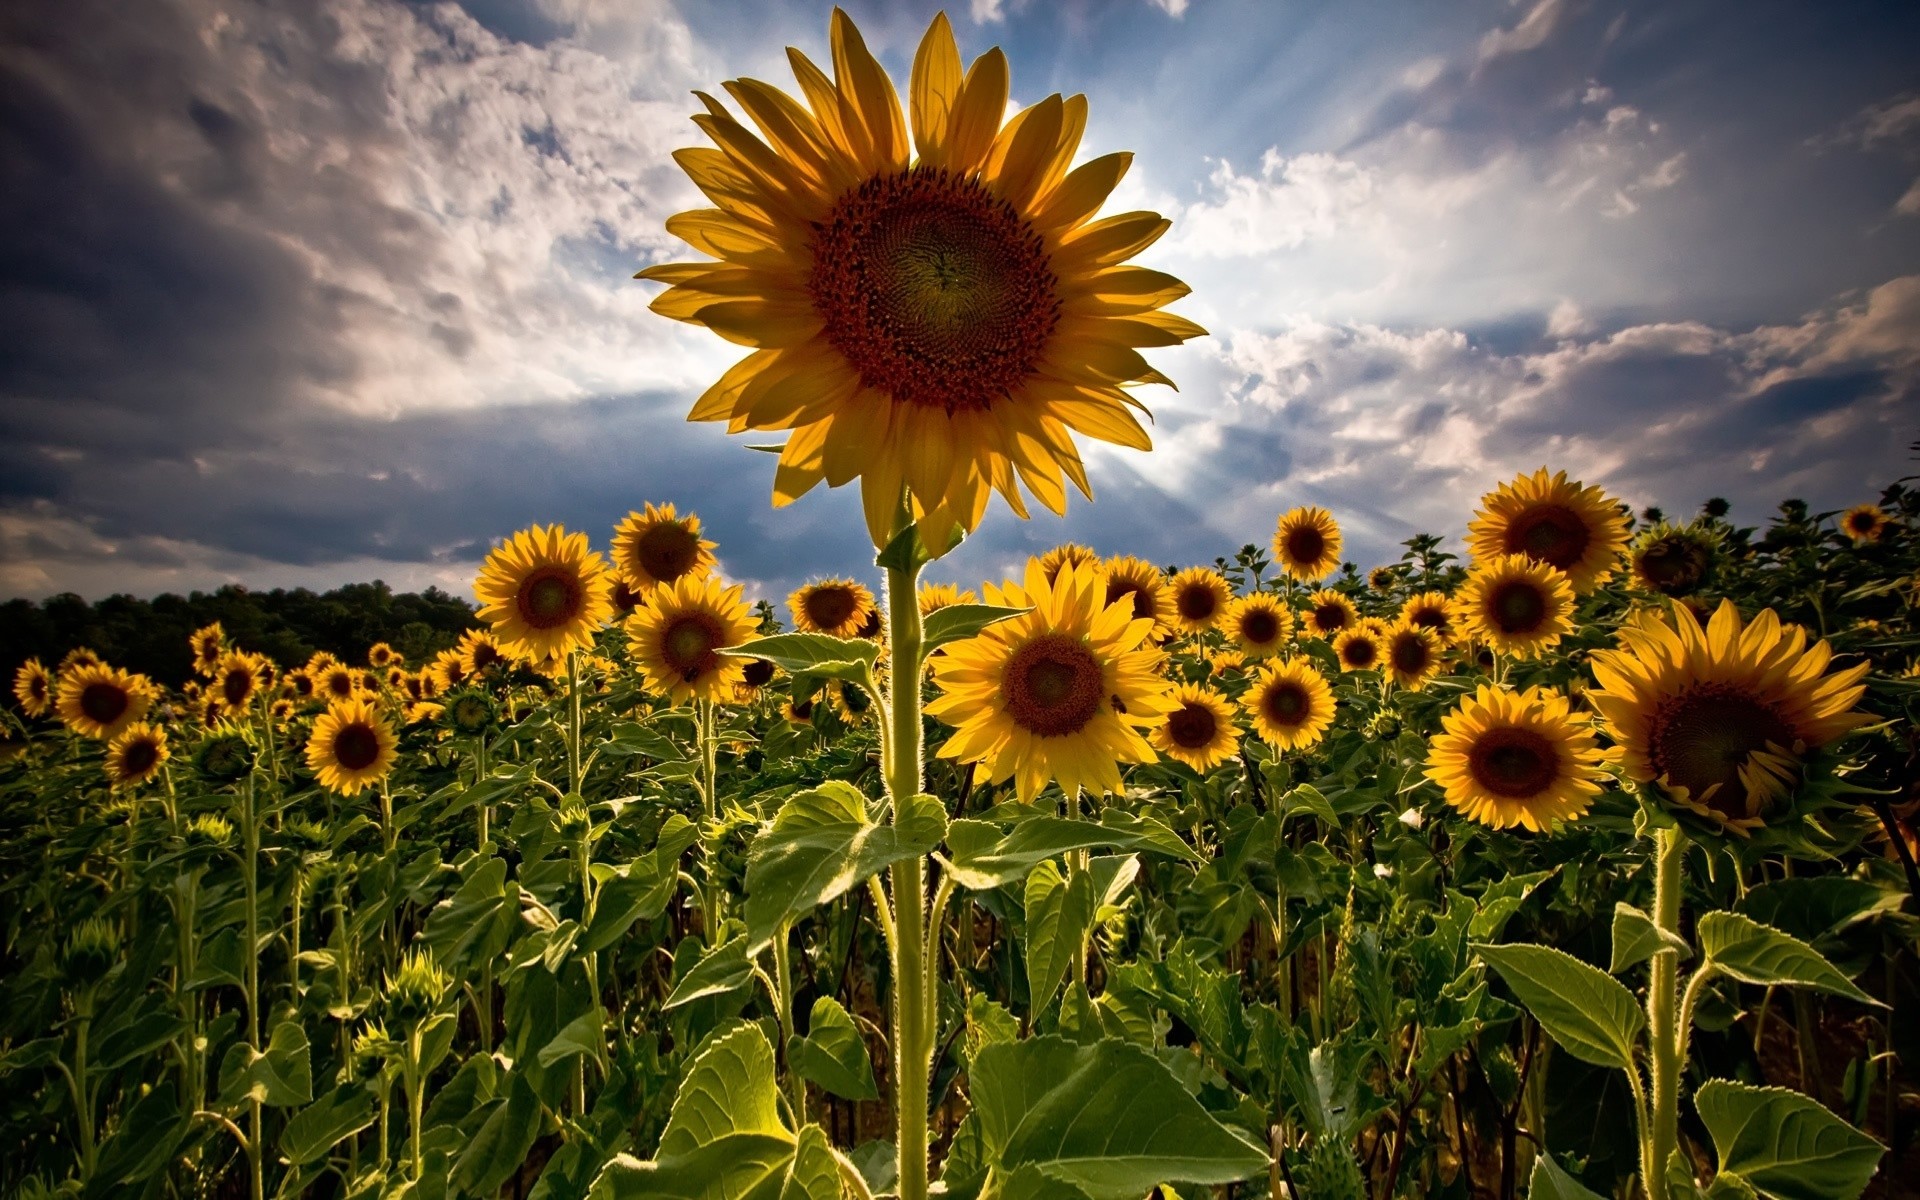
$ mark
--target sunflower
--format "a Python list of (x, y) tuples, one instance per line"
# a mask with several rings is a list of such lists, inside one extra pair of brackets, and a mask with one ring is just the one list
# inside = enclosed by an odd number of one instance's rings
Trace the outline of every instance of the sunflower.
[(667, 228), (716, 261), (649, 266), (638, 277), (671, 285), (652, 308), (754, 349), (698, 400), (689, 419), (727, 421), (730, 430), (791, 430), (774, 479), (774, 504), (784, 506), (823, 480), (836, 487), (860, 476), (867, 523), (877, 545), (889, 539), (904, 484), (931, 529), (971, 531), (995, 490), (1024, 518), (1022, 486), (1056, 514), (1066, 509), (1066, 480), (1091, 495), (1072, 432), (1138, 449), (1151, 448), (1124, 385), (1168, 382), (1135, 348), (1175, 345), (1206, 331), (1161, 309), (1190, 290), (1170, 275), (1120, 264), (1155, 241), (1171, 224), (1152, 212), (1089, 220), (1125, 172), (1131, 155), (1111, 154), (1068, 171), (1088, 116), (1084, 97), (1050, 96), (1001, 125), (1010, 89), (1005, 56), (992, 49), (964, 71), (946, 16), (935, 16), (914, 58), (910, 119), (850, 18), (832, 15), (833, 79), (796, 50), (788, 51), (808, 107), (764, 83), (740, 79), (725, 86), (766, 138), (764, 143), (708, 95), (695, 122), (719, 148), (680, 151), (675, 157), (716, 206), (669, 218)]
[(733, 700), (736, 704), (747, 705), (759, 700), (768, 686), (777, 676), (778, 668), (773, 662), (762, 658), (752, 658), (744, 660), (741, 680), (735, 689)]
[(618, 577), (630, 585), (637, 599), (661, 584), (669, 584), (688, 574), (701, 575), (711, 573), (718, 565), (712, 552), (716, 544), (700, 537), (700, 520), (694, 513), (679, 516), (673, 503), (658, 506), (648, 502), (644, 512), (630, 512), (615, 530), (611, 547), (612, 566)]
[(1877, 505), (1866, 503), (1848, 509), (1839, 520), (1839, 528), (1856, 544), (1877, 543), (1892, 523), (1886, 512)]
[(1172, 576), (1167, 589), (1172, 599), (1175, 620), (1181, 630), (1191, 634), (1203, 633), (1212, 628), (1223, 614), (1233, 598), (1231, 586), (1219, 572), (1209, 568), (1191, 567)]
[(1272, 545), (1277, 565), (1289, 576), (1307, 582), (1319, 581), (1339, 567), (1342, 538), (1337, 524), (1328, 510), (1315, 506), (1295, 507), (1279, 518)]
[(1013, 777), (1020, 800), (1030, 803), (1052, 779), (1065, 791), (1116, 792), (1122, 790), (1119, 762), (1153, 762), (1155, 752), (1142, 734), (1175, 707), (1158, 672), (1164, 654), (1148, 642), (1152, 621), (1135, 618), (1129, 600), (1106, 604), (1103, 573), (1087, 566), (1067, 565), (1050, 583), (1039, 560), (1029, 560), (1024, 583), (985, 587), (988, 603), (1032, 610), (993, 625), (972, 638), (949, 644), (932, 665), (940, 694), (925, 712), (956, 727), (939, 756), (977, 763), (975, 779), (997, 783)]
[(395, 764), (398, 739), (388, 721), (365, 699), (353, 699), (331, 705), (315, 722), (306, 747), (306, 762), (322, 786), (338, 794), (350, 796), (383, 779)]
[(1303, 657), (1284, 661), (1271, 661), (1261, 668), (1241, 702), (1259, 735), (1283, 751), (1310, 747), (1320, 741), (1332, 723), (1335, 704), (1326, 678)]
[(296, 712), (295, 702), (291, 699), (283, 697), (273, 701), (269, 707), (269, 716), (277, 724), (283, 725), (291, 721)]
[(941, 609), (960, 604), (978, 604), (977, 595), (970, 590), (963, 591), (953, 584), (925, 583), (919, 586), (916, 597), (919, 610), (923, 618)]
[(804, 698), (790, 698), (781, 708), (782, 717), (790, 724), (800, 726), (811, 726), (815, 704), (813, 696)]
[(682, 703), (691, 700), (730, 701), (743, 680), (746, 659), (719, 653), (752, 638), (757, 624), (741, 598), (742, 585), (727, 587), (716, 576), (683, 575), (678, 581), (653, 588), (626, 623), (630, 654), (645, 676), (648, 688)]
[(521, 530), (490, 553), (474, 585), (481, 606), (477, 615), (491, 624), (495, 635), (508, 653), (528, 658), (565, 657), (569, 652), (590, 647), (598, 629), (612, 616), (611, 577), (600, 554), (590, 550), (586, 534), (570, 533), (558, 524)]
[(470, 629), (463, 632), (459, 641), (452, 651), (459, 659), (464, 679), (482, 675), (491, 670), (505, 670), (511, 665), (512, 659), (492, 633), (482, 629)]
[(469, 673), (463, 656), (456, 647), (439, 652), (423, 672), (429, 686), (426, 699), (461, 686), (468, 680)]
[(1202, 773), (1232, 757), (1237, 752), (1241, 730), (1235, 722), (1231, 704), (1225, 695), (1213, 689), (1187, 683), (1175, 688), (1170, 699), (1177, 705), (1152, 731), (1148, 740), (1160, 752)]
[(70, 671), (85, 667), (104, 666), (104, 662), (97, 653), (84, 645), (72, 649), (64, 655), (55, 670), (56, 676), (63, 677)]
[(1428, 591), (1409, 597), (1400, 608), (1399, 621), (1426, 629), (1435, 634), (1443, 646), (1451, 643), (1456, 635), (1452, 617), (1451, 602), (1445, 594), (1437, 591)]
[(860, 638), (872, 640), (878, 640), (884, 637), (884, 623), (882, 611), (876, 605), (869, 613), (854, 636)]
[(1591, 730), (1572, 716), (1566, 698), (1548, 688), (1530, 688), (1520, 694), (1483, 684), (1474, 696), (1466, 697), (1442, 721), (1443, 732), (1431, 740), (1426, 775), (1443, 789), (1447, 803), (1468, 818), (1497, 829), (1519, 826), (1534, 832), (1546, 832), (1554, 820), (1572, 820), (1584, 814), (1601, 789), (1603, 752), (1597, 747)]
[(1401, 568), (1389, 565), (1373, 567), (1367, 574), (1368, 586), (1375, 591), (1390, 593), (1400, 582)]
[(821, 691), (832, 710), (844, 724), (851, 726), (865, 722), (874, 716), (874, 701), (870, 694), (857, 684), (838, 680), (828, 680)]
[(1052, 548), (1041, 555), (1039, 560), (1047, 582), (1052, 583), (1064, 567), (1075, 566), (1099, 570), (1104, 561), (1093, 549), (1077, 543), (1063, 543)]
[(1475, 559), (1488, 560), (1518, 554), (1565, 572), (1576, 596), (1586, 594), (1611, 575), (1628, 538), (1628, 518), (1619, 505), (1598, 487), (1568, 480), (1564, 470), (1549, 477), (1544, 466), (1532, 475), (1523, 475), (1482, 497), (1481, 506), (1468, 526), (1468, 545)]
[(1248, 660), (1262, 659), (1277, 653), (1284, 648), (1292, 634), (1294, 623), (1292, 612), (1276, 597), (1267, 593), (1255, 593), (1231, 601), (1220, 623), (1223, 632)]
[(1671, 597), (1683, 596), (1700, 588), (1711, 579), (1718, 554), (1718, 540), (1708, 531), (1693, 525), (1678, 526), (1662, 523), (1646, 530), (1635, 540), (1629, 555), (1633, 580), (1641, 588)]
[(1440, 673), (1442, 644), (1438, 636), (1431, 630), (1403, 621), (1389, 628), (1385, 636), (1382, 652), (1383, 663), (1395, 685), (1410, 691), (1420, 691)]
[(1480, 563), (1470, 572), (1455, 601), (1456, 620), (1469, 635), (1486, 643), (1494, 652), (1524, 659), (1538, 657), (1573, 630), (1574, 592), (1567, 577), (1557, 569), (1521, 555), (1507, 555)]
[(218, 697), (224, 710), (234, 712), (245, 711), (266, 686), (267, 663), (261, 656), (243, 651), (228, 651), (220, 656), (210, 674), (209, 692)]
[(1154, 620), (1152, 638), (1159, 641), (1171, 631), (1175, 619), (1171, 594), (1164, 574), (1151, 563), (1133, 556), (1116, 556), (1102, 563), (1106, 578), (1106, 603), (1110, 605), (1124, 598), (1131, 600), (1134, 617)]
[(788, 604), (797, 630), (847, 638), (859, 635), (868, 620), (876, 612), (873, 595), (869, 589), (853, 580), (834, 578), (808, 584), (794, 591), (789, 597)]
[(369, 649), (367, 655), (367, 666), (381, 671), (404, 662), (404, 656), (394, 649), (389, 643), (382, 641), (373, 644)]
[(132, 788), (152, 780), (170, 756), (167, 734), (163, 728), (144, 722), (135, 722), (127, 727), (108, 744), (105, 767), (110, 786), (115, 789)]
[(1345, 594), (1328, 589), (1321, 589), (1308, 596), (1303, 622), (1305, 631), (1314, 636), (1330, 640), (1339, 633), (1355, 625), (1359, 620), (1359, 614), (1354, 604)]
[(61, 719), (75, 734), (109, 742), (131, 725), (144, 719), (153, 699), (153, 687), (145, 677), (98, 663), (59, 673), (55, 707)]
[(38, 658), (30, 658), (18, 668), (13, 685), (13, 691), (23, 711), (30, 717), (40, 717), (46, 715), (53, 707), (53, 677)]
[(1371, 626), (1357, 623), (1354, 627), (1343, 631), (1334, 638), (1332, 647), (1343, 671), (1371, 670), (1381, 666), (1383, 657), (1383, 647), (1381, 635)]
[(315, 694), (329, 703), (353, 699), (360, 690), (361, 677), (360, 673), (336, 660), (315, 677)]
[(1207, 664), (1210, 676), (1217, 679), (1244, 669), (1247, 663), (1246, 654), (1236, 649), (1221, 649), (1206, 655), (1204, 660)]
[(614, 621), (624, 620), (639, 603), (640, 593), (623, 578), (615, 576), (610, 593)]
[(409, 675), (403, 666), (395, 665), (388, 668), (383, 677), (384, 686), (387, 690), (398, 693), (404, 689)]
[(1810, 645), (1806, 629), (1781, 623), (1769, 608), (1744, 625), (1732, 601), (1724, 601), (1705, 627), (1683, 606), (1673, 603), (1670, 619), (1648, 609), (1619, 631), (1619, 648), (1594, 652), (1591, 665), (1600, 686), (1586, 695), (1613, 738), (1624, 774), (1636, 782), (1657, 782), (1672, 801), (1729, 828), (1744, 831), (1763, 824), (1767, 811), (1790, 791), (1805, 757), (1872, 719), (1852, 708), (1863, 694), (1868, 662), (1830, 673), (1831, 648), (1824, 639)]
[(226, 636), (221, 622), (215, 621), (189, 634), (189, 648), (192, 655), (194, 669), (202, 675), (212, 676), (217, 665), (226, 648)]

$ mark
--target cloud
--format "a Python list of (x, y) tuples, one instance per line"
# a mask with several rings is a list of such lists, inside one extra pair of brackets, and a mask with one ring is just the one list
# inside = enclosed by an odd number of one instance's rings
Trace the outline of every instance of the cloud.
[(1151, 5), (1175, 19), (1181, 18), (1188, 9), (1190, 0), (1147, 0)]
[(1478, 66), (1503, 56), (1523, 53), (1540, 48), (1559, 26), (1565, 7), (1563, 0), (1539, 0), (1516, 25), (1510, 28), (1498, 28), (1485, 33), (1478, 46)]

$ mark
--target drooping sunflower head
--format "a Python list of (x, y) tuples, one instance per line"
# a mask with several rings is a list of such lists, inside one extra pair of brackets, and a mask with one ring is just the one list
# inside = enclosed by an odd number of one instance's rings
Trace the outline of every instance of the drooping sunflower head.
[(747, 659), (720, 653), (753, 637), (756, 622), (741, 598), (742, 585), (727, 586), (716, 576), (683, 575), (678, 581), (654, 588), (626, 623), (630, 654), (652, 690), (682, 703), (690, 700), (731, 701), (743, 679)]
[(858, 684), (839, 680), (829, 680), (823, 686), (822, 693), (834, 713), (844, 724), (851, 726), (861, 724), (873, 719), (876, 712), (873, 696)]
[(568, 533), (561, 525), (534, 526), (513, 535), (490, 553), (474, 585), (481, 604), (478, 615), (490, 623), (503, 648), (515, 656), (536, 659), (564, 657), (573, 650), (590, 648), (597, 630), (612, 616), (611, 576), (600, 554), (590, 550), (585, 533)]
[(847, 638), (859, 635), (876, 610), (873, 594), (867, 587), (850, 579), (832, 578), (805, 585), (791, 593), (788, 603), (797, 630)]
[(208, 687), (210, 692), (218, 697), (225, 711), (241, 712), (247, 709), (264, 688), (268, 665), (261, 656), (242, 651), (230, 651), (220, 656), (213, 669)]
[(1294, 621), (1292, 611), (1277, 597), (1268, 593), (1254, 593), (1231, 601), (1220, 624), (1224, 633), (1249, 661), (1262, 659), (1278, 653), (1285, 648), (1293, 633)]
[(485, 733), (499, 723), (499, 706), (490, 694), (478, 689), (463, 689), (447, 697), (442, 707), (448, 728), (457, 735), (471, 737)]
[(1878, 505), (1866, 503), (1849, 508), (1838, 521), (1839, 528), (1856, 544), (1878, 543), (1891, 524), (1890, 516)]
[(1174, 618), (1172, 599), (1165, 575), (1151, 563), (1137, 557), (1124, 555), (1111, 558), (1102, 563), (1106, 578), (1106, 603), (1110, 605), (1124, 598), (1131, 602), (1134, 618), (1152, 620), (1154, 624), (1152, 635), (1157, 641), (1172, 629)]
[(1718, 539), (1708, 530), (1696, 525), (1676, 526), (1662, 522), (1645, 530), (1635, 539), (1629, 555), (1633, 580), (1639, 587), (1671, 597), (1685, 596), (1711, 582), (1720, 552)]
[(1573, 630), (1574, 592), (1566, 575), (1549, 565), (1515, 554), (1483, 561), (1472, 570), (1455, 601), (1456, 621), (1468, 635), (1484, 642), (1496, 652), (1523, 659), (1538, 657)]
[(1370, 625), (1358, 623), (1354, 626), (1335, 636), (1332, 647), (1343, 671), (1355, 671), (1372, 670), (1381, 667), (1383, 658), (1383, 645), (1381, 635)]
[(217, 783), (235, 783), (253, 771), (259, 752), (243, 729), (227, 724), (210, 724), (208, 734), (197, 747), (193, 759), (195, 768), (205, 777)]
[(798, 726), (811, 726), (815, 705), (815, 697), (807, 697), (790, 697), (782, 706), (781, 710), (783, 719), (790, 724)]
[(130, 789), (150, 781), (158, 775), (162, 766), (170, 756), (166, 731), (160, 727), (143, 721), (131, 724), (109, 743), (105, 761), (105, 770), (111, 787), (115, 789)]
[(621, 580), (629, 584), (637, 598), (658, 585), (672, 583), (687, 574), (703, 575), (711, 572), (718, 566), (713, 553), (715, 543), (701, 539), (699, 518), (693, 512), (680, 517), (672, 503), (657, 506), (647, 502), (644, 512), (631, 512), (615, 530), (611, 550), (613, 568)]
[(1174, 574), (1168, 585), (1177, 625), (1184, 632), (1192, 634), (1203, 633), (1213, 628), (1223, 615), (1233, 598), (1231, 585), (1217, 570), (1201, 567), (1191, 567)]
[(860, 478), (868, 525), (877, 545), (888, 540), (904, 483), (924, 527), (971, 530), (994, 490), (1024, 517), (1023, 487), (1054, 512), (1064, 512), (1067, 482), (1090, 491), (1071, 433), (1148, 449), (1125, 385), (1168, 382), (1135, 348), (1178, 344), (1205, 331), (1163, 310), (1189, 290), (1175, 278), (1122, 263), (1158, 238), (1170, 224), (1152, 212), (1090, 220), (1131, 162), (1128, 154), (1107, 155), (1069, 171), (1088, 117), (1084, 97), (1050, 96), (1002, 123), (1010, 88), (1005, 56), (993, 49), (964, 70), (946, 16), (936, 16), (914, 58), (910, 116), (850, 19), (836, 9), (831, 24), (833, 76), (790, 49), (806, 105), (757, 80), (729, 81), (726, 90), (758, 127), (759, 137), (705, 93), (695, 122), (718, 148), (680, 151), (675, 158), (716, 206), (671, 217), (666, 228), (716, 261), (649, 266), (638, 277), (670, 285), (652, 307), (754, 349), (698, 401), (690, 419), (727, 421), (731, 430), (791, 430), (775, 476), (774, 503), (787, 504), (823, 480), (833, 487)]
[(1308, 596), (1303, 620), (1304, 632), (1329, 641), (1343, 631), (1357, 624), (1360, 618), (1354, 603), (1343, 593), (1328, 589), (1321, 589)]
[(394, 649), (389, 643), (382, 641), (373, 644), (369, 649), (367, 655), (367, 665), (376, 670), (384, 671), (388, 668), (404, 663), (404, 656)]
[(497, 674), (508, 670), (512, 664), (512, 658), (505, 650), (498, 639), (489, 630), (471, 629), (463, 632), (454, 650), (458, 658), (464, 681), (492, 673)]
[(1093, 549), (1077, 543), (1063, 543), (1046, 551), (1038, 560), (1048, 582), (1052, 583), (1063, 569), (1070, 566), (1083, 567), (1098, 571), (1104, 561)]
[(30, 717), (40, 717), (45, 715), (53, 708), (54, 679), (52, 675), (38, 658), (30, 658), (19, 667), (14, 678), (13, 691), (23, 711)]
[(1563, 470), (1549, 476), (1544, 466), (1532, 475), (1523, 475), (1482, 497), (1481, 506), (1468, 526), (1468, 545), (1476, 559), (1489, 560), (1508, 555), (1521, 555), (1565, 573), (1576, 595), (1584, 595), (1612, 574), (1628, 536), (1628, 517), (1619, 504), (1598, 487), (1569, 480)]
[(1230, 701), (1222, 692), (1202, 686), (1187, 684), (1176, 687), (1171, 698), (1177, 706), (1152, 731), (1149, 740), (1160, 752), (1202, 773), (1232, 757), (1238, 750), (1240, 735)]
[(1030, 560), (1024, 583), (985, 588), (988, 603), (1032, 611), (991, 626), (975, 637), (948, 644), (932, 665), (940, 695), (925, 710), (956, 728), (939, 755), (976, 764), (976, 778), (998, 783), (1013, 777), (1021, 800), (1030, 802), (1052, 780), (1064, 789), (1083, 788), (1096, 794), (1121, 791), (1120, 762), (1152, 762), (1154, 751), (1143, 735), (1172, 707), (1168, 687), (1159, 674), (1164, 654), (1149, 642), (1152, 622), (1135, 618), (1130, 599), (1106, 604), (1104, 573), (1082, 566), (1065, 566), (1051, 583), (1037, 560)]
[(960, 604), (974, 604), (978, 602), (976, 594), (970, 590), (962, 591), (954, 584), (924, 583), (919, 586), (916, 599), (921, 616), (925, 617), (941, 609)]
[(1410, 691), (1420, 691), (1442, 671), (1442, 643), (1432, 630), (1402, 620), (1391, 627), (1385, 636), (1382, 651), (1382, 662), (1395, 685)]
[(1338, 525), (1328, 511), (1316, 505), (1293, 508), (1279, 518), (1272, 545), (1276, 564), (1290, 577), (1309, 582), (1320, 581), (1339, 567), (1342, 539)]
[(352, 796), (383, 779), (391, 770), (397, 758), (398, 739), (390, 723), (367, 700), (358, 698), (332, 704), (315, 722), (306, 747), (306, 763), (323, 787), (340, 795)]
[(1806, 757), (1872, 719), (1853, 708), (1863, 693), (1868, 662), (1832, 672), (1830, 645), (1824, 640), (1810, 644), (1806, 629), (1781, 623), (1770, 608), (1745, 624), (1731, 601), (1724, 601), (1704, 628), (1684, 605), (1672, 604), (1666, 616), (1648, 609), (1620, 631), (1617, 649), (1593, 652), (1592, 668), (1601, 686), (1586, 694), (1615, 743), (1623, 773), (1635, 782), (1656, 782), (1671, 801), (1728, 829), (1745, 832), (1764, 824), (1768, 811), (1791, 791)]
[(1333, 722), (1335, 703), (1326, 679), (1304, 656), (1284, 661), (1269, 661), (1257, 674), (1240, 702), (1260, 736), (1281, 750), (1305, 749), (1319, 742)]
[(192, 655), (194, 669), (203, 675), (211, 676), (226, 648), (226, 636), (221, 622), (215, 621), (189, 634), (189, 648)]
[(1544, 688), (1530, 688), (1519, 694), (1484, 684), (1442, 719), (1443, 733), (1431, 740), (1426, 775), (1443, 789), (1448, 804), (1468, 818), (1497, 829), (1519, 826), (1534, 832), (1546, 832), (1555, 820), (1572, 820), (1584, 814), (1601, 788), (1603, 754), (1586, 722), (1574, 719), (1564, 696)]
[(60, 671), (55, 707), (62, 721), (77, 735), (109, 742), (134, 723), (144, 720), (155, 696), (153, 685), (145, 677), (103, 664), (96, 663), (75, 669)]
[(1403, 603), (1399, 615), (1399, 621), (1420, 627), (1434, 633), (1444, 647), (1452, 642), (1457, 634), (1453, 624), (1451, 602), (1445, 594), (1437, 591), (1428, 591), (1410, 597)]

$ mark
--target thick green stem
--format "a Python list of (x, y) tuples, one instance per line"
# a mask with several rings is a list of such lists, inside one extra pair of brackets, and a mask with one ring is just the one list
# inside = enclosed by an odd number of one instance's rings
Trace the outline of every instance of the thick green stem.
[(424, 1082), (421, 1077), (422, 1035), (418, 1026), (409, 1033), (405, 1081), (408, 1092), (412, 1178), (416, 1182), (423, 1177), (423, 1155), (422, 1151)]
[[(1677, 985), (1678, 950), (1664, 948), (1652, 956), (1647, 1004), (1650, 1051), (1650, 1101), (1648, 1123), (1642, 1131), (1642, 1182), (1650, 1200), (1667, 1200), (1666, 1164), (1677, 1147), (1678, 1098), (1681, 1069)], [(1661, 931), (1678, 936), (1681, 893), (1681, 868), (1688, 843), (1683, 833), (1675, 827), (1656, 832), (1654, 922)]]
[[(790, 927), (783, 922), (775, 934), (773, 942), (775, 973), (775, 999), (783, 1049), (790, 1045), (795, 1032), (794, 993), (792, 979), (790, 951)], [(807, 1123), (806, 1081), (786, 1063), (786, 1080), (796, 1129)]]
[[(697, 701), (697, 734), (701, 759), (701, 790), (707, 826), (705, 833), (708, 839), (716, 839), (720, 814), (718, 800), (717, 740), (714, 705), (711, 701)], [(714, 840), (703, 842), (704, 876), (702, 886), (701, 911), (705, 935), (710, 942), (716, 942), (724, 913), (725, 890), (719, 886), (717, 876), (718, 845)]]
[[(895, 935), (892, 946), (894, 1089), (897, 1129), (899, 1200), (926, 1200), (928, 1189), (928, 1105), (934, 1034), (929, 1011), (925, 934), (927, 859), (916, 858), (896, 864), (890, 871)], [(918, 563), (887, 569), (887, 601), (889, 628), (890, 702), (888, 707), (887, 784), (894, 822), (898, 825), (922, 786), (924, 748), (921, 723), (921, 681), (923, 634), (917, 599)]]
[(69, 1080), (75, 1106), (82, 1163), (82, 1178), (90, 1180), (94, 1171), (96, 1146), (93, 1119), (92, 1091), (88, 1084), (88, 1041), (92, 1016), (92, 990), (90, 985), (77, 1007), (75, 1031), (74, 1071)]
[[(243, 954), (249, 1044), (257, 1054), (261, 1046), (262, 1015), (260, 1011), (258, 912), (258, 889), (259, 821), (255, 780), (251, 773), (245, 780), (243, 792), (245, 850), (242, 864), (245, 896), (245, 941)], [(251, 1101), (248, 1151), (252, 1200), (264, 1200), (264, 1168), (261, 1149), (264, 1119), (261, 1101)]]

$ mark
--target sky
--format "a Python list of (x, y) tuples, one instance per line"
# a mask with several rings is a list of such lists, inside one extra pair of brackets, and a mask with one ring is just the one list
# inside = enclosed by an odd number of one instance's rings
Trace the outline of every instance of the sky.
[[(947, 7), (964, 57), (1004, 47), (1018, 105), (1084, 92), (1091, 112), (1080, 159), (1132, 149), (1134, 167), (1104, 212), (1153, 207), (1174, 225), (1138, 262), (1179, 275), (1194, 292), (1174, 307), (1211, 335), (1149, 356), (1179, 387), (1140, 390), (1154, 417), (1150, 453), (1083, 443), (1096, 500), (1021, 522), (996, 499), (977, 533), (927, 575), (973, 585), (1065, 539), (1170, 565), (1203, 562), (1270, 539), (1277, 514), (1300, 503), (1329, 507), (1363, 570), (1423, 530), (1458, 539), (1483, 492), (1543, 465), (1680, 516), (1717, 494), (1753, 525), (1791, 495), (1828, 510), (1867, 500), (1908, 471), (1920, 429), (1920, 6), (1736, 0), (1394, 0), (959, 0)], [(639, 267), (698, 257), (662, 227), (671, 213), (705, 204), (668, 155), (699, 143), (692, 93), (744, 75), (793, 89), (784, 46), (827, 62), (828, 5), (727, 0), (12, 0), (0, 8), (0, 597), (386, 582), (466, 594), (489, 546), (535, 521), (586, 530), (601, 549), (627, 511), (660, 501), (698, 512), (728, 576), (775, 601), (811, 577), (877, 577), (852, 487), (770, 507), (772, 458), (684, 414), (740, 350), (701, 329), (653, 315)], [(846, 5), (899, 85), (937, 4)]]

